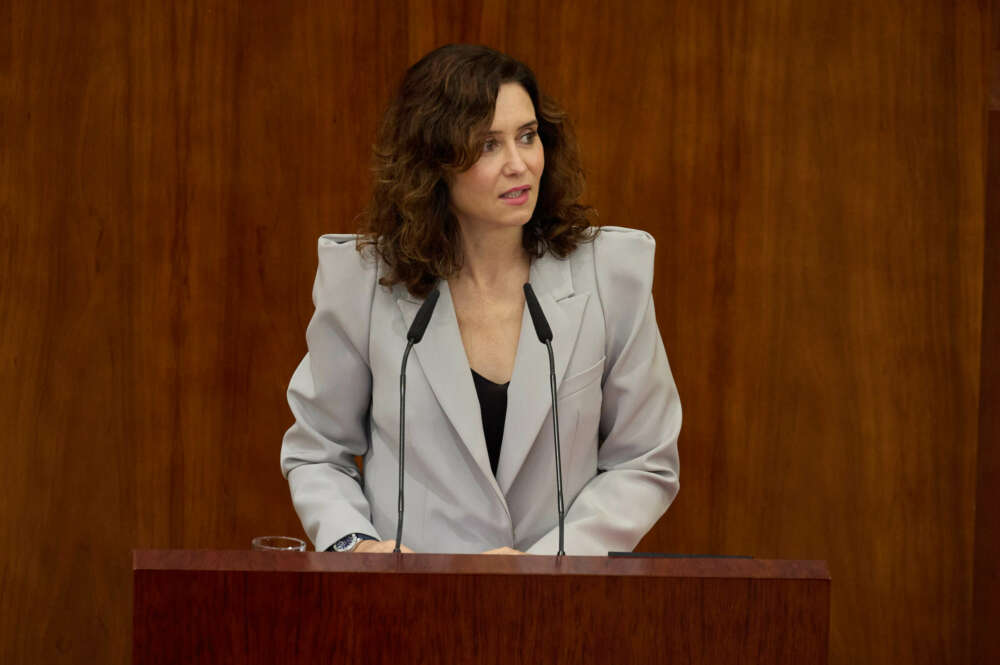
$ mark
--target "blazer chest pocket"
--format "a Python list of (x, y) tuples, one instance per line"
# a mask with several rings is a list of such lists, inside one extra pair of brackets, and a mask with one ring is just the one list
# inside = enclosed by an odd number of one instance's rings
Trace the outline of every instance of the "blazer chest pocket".
[(594, 383), (599, 380), (603, 372), (606, 356), (602, 356), (596, 363), (584, 370), (565, 378), (559, 388), (558, 395), (560, 401), (572, 396), (580, 392)]

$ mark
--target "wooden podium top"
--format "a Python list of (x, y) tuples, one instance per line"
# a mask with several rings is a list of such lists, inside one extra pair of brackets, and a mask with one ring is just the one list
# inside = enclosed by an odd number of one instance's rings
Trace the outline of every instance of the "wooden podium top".
[(134, 552), (134, 665), (294, 663), (429, 663), (435, 665), (536, 665), (546, 663), (737, 665), (755, 661), (777, 665), (826, 665), (828, 645), (830, 578), (825, 562), (713, 558), (672, 558), (418, 554), (356, 554), (236, 551), (138, 550)]
[(691, 558), (626, 556), (622, 557), (450, 554), (346, 554), (319, 552), (261, 552), (246, 550), (133, 550), (133, 571), (208, 571), (362, 573), (388, 573), (514, 575), (637, 576), (651, 577), (830, 580), (826, 561), (769, 560), (744, 558), (695, 557)]

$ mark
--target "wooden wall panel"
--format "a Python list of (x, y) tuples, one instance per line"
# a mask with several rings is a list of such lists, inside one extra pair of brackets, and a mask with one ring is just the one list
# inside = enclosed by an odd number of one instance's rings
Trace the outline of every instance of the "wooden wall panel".
[(996, 630), (1000, 622), (1000, 521), (997, 514), (1000, 509), (1000, 2), (992, 0), (987, 56), (990, 85), (987, 109), (986, 180), (980, 410), (979, 416), (978, 469), (975, 552), (972, 657), (972, 665), (990, 665), (1000, 661), (1000, 633)]
[(130, 621), (129, 550), (134, 547), (241, 547), (263, 532), (301, 533), (276, 464), (280, 437), (290, 420), (282, 392), (304, 348), (317, 234), (352, 230), (367, 198), (369, 152), (379, 114), (403, 68), (428, 50), (448, 41), (483, 41), (525, 59), (576, 120), (590, 176), (587, 195), (606, 223), (646, 228), (659, 238), (655, 292), (659, 320), (684, 403), (682, 494), (642, 546), (646, 549), (754, 554), (764, 558), (827, 558), (834, 578), (831, 663), (961, 662), (970, 645), (977, 430), (982, 309), (993, 291), (983, 291), (985, 3), (979, 2), (637, 2), (482, 2), (200, 3), (198, 2), (0, 3), (0, 82), (3, 98), (0, 164), (0, 407), (6, 463), (0, 465), (1, 649), (9, 663), (128, 662)]
[[(606, 101), (603, 117), (628, 117), (629, 130), (647, 138), (646, 149), (618, 141), (593, 161), (610, 187), (597, 198), (606, 222), (641, 220), (661, 238), (657, 293), (660, 321), (685, 403), (681, 494), (673, 511), (643, 545), (651, 549), (829, 558), (834, 580), (832, 662), (936, 662), (949, 653), (964, 654), (970, 597), (978, 361), (982, 178), (981, 77), (962, 78), (962, 68), (981, 71), (979, 23), (938, 3), (783, 4), (712, 10), (679, 3), (658, 15), (630, 16), (609, 31), (622, 41), (602, 54), (612, 62), (589, 92)], [(663, 34), (658, 47), (644, 53), (635, 80), (666, 79), (658, 94), (611, 72), (627, 71), (627, 46), (645, 27)]]

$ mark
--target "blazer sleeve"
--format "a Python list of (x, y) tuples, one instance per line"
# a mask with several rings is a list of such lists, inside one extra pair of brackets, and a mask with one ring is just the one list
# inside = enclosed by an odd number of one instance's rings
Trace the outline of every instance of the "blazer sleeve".
[(368, 418), (372, 383), (369, 358), (369, 337), (372, 305), (377, 281), (377, 267), (359, 255), (353, 235), (330, 236), (319, 239), (319, 266), (313, 289), (314, 312), (306, 332), (308, 352), (295, 371), (286, 395), (296, 421), (284, 436), (281, 449), (281, 468), (288, 481), (294, 506), (307, 533), (318, 551), (324, 550), (344, 535), (356, 532), (379, 537), (371, 519), (371, 510), (363, 489), (363, 479), (353, 457), (365, 455), (369, 446)]
[[(652, 285), (655, 242), (648, 233), (606, 226), (594, 240), (594, 257), (598, 295), (605, 314), (607, 366), (603, 376), (597, 475), (579, 492), (567, 511), (565, 542), (567, 554), (604, 555), (610, 551), (631, 551), (668, 508), (679, 490), (679, 464), (677, 442), (681, 424), (681, 406), (657, 324), (652, 297)], [(558, 526), (529, 548), (528, 553), (551, 554), (557, 550)]]

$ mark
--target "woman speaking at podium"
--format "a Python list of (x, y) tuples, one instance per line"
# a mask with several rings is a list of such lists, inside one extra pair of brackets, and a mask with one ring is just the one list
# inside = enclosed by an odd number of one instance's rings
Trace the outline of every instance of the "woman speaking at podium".
[(632, 549), (665, 511), (678, 491), (677, 441), (682, 412), (656, 322), (652, 299), (654, 241), (646, 232), (614, 227), (592, 228), (588, 208), (578, 202), (584, 184), (577, 149), (564, 113), (541, 92), (530, 68), (502, 53), (481, 46), (449, 45), (428, 54), (408, 70), (378, 132), (373, 198), (358, 236), (328, 235), (319, 240), (319, 267), (313, 290), (315, 311), (307, 330), (308, 352), (291, 379), (287, 397), (296, 421), (283, 438), (281, 463), (297, 513), (317, 550), (387, 552), (395, 546), (399, 474), (400, 368), (412, 319), (431, 290), (441, 294), (420, 343), (414, 346), (406, 374), (405, 453), (405, 517), (401, 551), (556, 554), (558, 540), (555, 455), (548, 350), (537, 339), (521, 287), (530, 282), (552, 331), (565, 503), (565, 549), (568, 554), (593, 555)]

